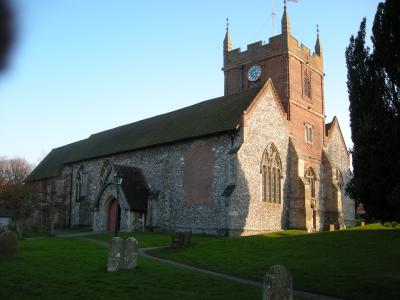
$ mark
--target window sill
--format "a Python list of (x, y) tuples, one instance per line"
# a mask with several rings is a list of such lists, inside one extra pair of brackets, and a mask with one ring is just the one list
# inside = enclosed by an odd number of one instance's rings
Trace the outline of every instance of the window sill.
[(264, 201), (262, 200), (261, 202), (265, 205), (276, 207), (281, 207), (282, 205), (282, 203), (276, 203)]

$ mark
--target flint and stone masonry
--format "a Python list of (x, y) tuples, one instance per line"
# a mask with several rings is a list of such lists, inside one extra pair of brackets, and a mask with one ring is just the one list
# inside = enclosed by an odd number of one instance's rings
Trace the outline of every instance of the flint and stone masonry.
[[(270, 38), (268, 45), (258, 42), (248, 45), (247, 50), (233, 49), (228, 29), (223, 44), (223, 70), (225, 78), (225, 96), (206, 101), (172, 112), (95, 134), (86, 139), (52, 150), (29, 177), (29, 181), (37, 185), (43, 196), (52, 193), (65, 200), (66, 210), (62, 214), (68, 226), (89, 225), (95, 231), (114, 230), (116, 225), (121, 231), (154, 230), (181, 231), (191, 230), (195, 233), (226, 236), (248, 235), (291, 228), (304, 229), (310, 231), (327, 230), (332, 223), (337, 230), (354, 224), (354, 201), (345, 196), (344, 187), (350, 178), (349, 155), (336, 117), (329, 123), (325, 122), (323, 53), (318, 33), (314, 52), (302, 45), (291, 35), (289, 18), (285, 7), (282, 19), (282, 34)], [(123, 177), (120, 187), (115, 182), (116, 173)]]

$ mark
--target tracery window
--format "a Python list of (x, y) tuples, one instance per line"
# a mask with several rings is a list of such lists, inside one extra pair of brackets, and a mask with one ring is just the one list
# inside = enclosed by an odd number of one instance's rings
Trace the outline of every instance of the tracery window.
[(275, 146), (271, 143), (265, 150), (263, 155), (261, 167), (262, 179), (262, 200), (266, 202), (275, 203), (281, 204), (281, 188), (282, 170), (282, 166), (279, 154)]
[(110, 161), (105, 161), (103, 164), (100, 174), (100, 183), (99, 187), (101, 188), (106, 182), (108, 176), (111, 170), (111, 166), (109, 162)]
[(310, 185), (311, 194), (311, 198), (315, 198), (316, 196), (316, 186), (315, 188), (316, 176), (314, 171), (310, 166), (305, 173), (305, 177), (308, 181)]
[(305, 70), (303, 80), (303, 94), (305, 98), (307, 98), (311, 99), (312, 97), (311, 80), (311, 71), (309, 70)]

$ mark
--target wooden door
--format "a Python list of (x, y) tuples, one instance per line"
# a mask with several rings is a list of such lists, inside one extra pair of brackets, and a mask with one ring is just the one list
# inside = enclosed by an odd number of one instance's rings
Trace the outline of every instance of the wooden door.
[(111, 231), (112, 233), (115, 229), (116, 223), (116, 217), (117, 203), (115, 199), (111, 200), (108, 208), (107, 217), (107, 231)]

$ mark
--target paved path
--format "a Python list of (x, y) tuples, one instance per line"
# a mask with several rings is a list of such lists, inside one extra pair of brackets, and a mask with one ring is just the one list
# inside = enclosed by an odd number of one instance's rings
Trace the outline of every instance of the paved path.
[[(165, 259), (150, 255), (147, 251), (156, 249), (165, 248), (167, 247), (153, 247), (151, 248), (140, 248), (138, 254), (143, 257), (167, 264), (171, 265), (175, 267), (192, 271), (205, 274), (211, 276), (220, 278), (238, 283), (252, 286), (262, 288), (262, 283), (255, 281), (241, 278), (225, 274), (207, 270)], [(302, 299), (319, 300), (340, 300), (342, 299), (312, 293), (294, 290), (293, 295)], [(87, 237), (88, 233), (78, 233), (74, 234), (60, 234), (56, 236), (63, 237), (75, 237), (79, 239), (89, 241), (98, 245), (108, 247), (110, 243), (106, 241), (93, 239), (94, 238)]]

